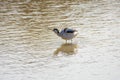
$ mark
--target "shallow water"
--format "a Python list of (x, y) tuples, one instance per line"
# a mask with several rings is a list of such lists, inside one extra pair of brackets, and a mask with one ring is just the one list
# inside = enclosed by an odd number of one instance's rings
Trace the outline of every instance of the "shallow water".
[[(60, 79), (69, 80), (119, 80), (120, 78), (120, 21), (120, 1), (118, 0), (60, 0), (42, 0), (36, 1), (38, 0), (17, 0), (19, 1), (11, 0), (1, 0), (0, 3), (0, 80), (58, 80), (62, 80)], [(69, 27), (78, 30), (79, 34), (72, 42), (67, 43), (63, 40), (53, 33), (52, 29), (55, 28), (61, 29), (67, 27)]]

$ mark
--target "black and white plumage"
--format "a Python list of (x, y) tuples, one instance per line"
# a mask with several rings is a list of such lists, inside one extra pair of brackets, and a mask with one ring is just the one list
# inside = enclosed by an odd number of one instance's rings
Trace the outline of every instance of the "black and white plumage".
[(77, 37), (77, 33), (78, 34), (76, 30), (67, 28), (64, 28), (64, 29), (60, 31), (56, 28), (53, 29), (53, 30), (58, 36), (67, 41), (68, 40), (72, 40), (76, 35)]

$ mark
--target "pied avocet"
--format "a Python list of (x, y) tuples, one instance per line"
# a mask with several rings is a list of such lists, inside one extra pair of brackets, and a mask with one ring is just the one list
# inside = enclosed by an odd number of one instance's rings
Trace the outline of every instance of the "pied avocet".
[(56, 28), (54, 28), (53, 31), (60, 37), (65, 40), (66, 40), (67, 43), (67, 40), (71, 40), (72, 42), (72, 40), (76, 35), (77, 37), (78, 32), (77, 34), (77, 30), (66, 28), (64, 28), (64, 29), (60, 31)]

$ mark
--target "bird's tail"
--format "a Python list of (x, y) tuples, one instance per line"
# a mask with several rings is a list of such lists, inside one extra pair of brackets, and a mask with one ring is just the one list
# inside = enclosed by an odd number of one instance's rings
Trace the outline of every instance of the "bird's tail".
[(76, 30), (74, 33), (74, 36), (77, 36), (78, 34), (78, 32)]

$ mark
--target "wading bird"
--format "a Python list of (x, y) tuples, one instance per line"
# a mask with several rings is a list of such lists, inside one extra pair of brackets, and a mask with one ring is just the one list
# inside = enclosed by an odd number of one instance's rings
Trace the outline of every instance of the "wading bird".
[(77, 36), (78, 32), (77, 34), (77, 30), (66, 28), (64, 28), (64, 29), (60, 31), (56, 28), (54, 28), (53, 31), (60, 37), (65, 40), (66, 40), (67, 43), (67, 40), (71, 40), (72, 43), (72, 39), (76, 36)]

